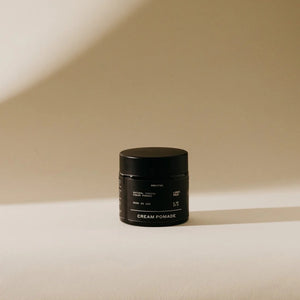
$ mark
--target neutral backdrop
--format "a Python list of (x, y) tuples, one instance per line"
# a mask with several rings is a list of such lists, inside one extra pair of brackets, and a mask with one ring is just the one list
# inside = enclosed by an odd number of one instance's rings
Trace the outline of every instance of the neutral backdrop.
[[(189, 151), (191, 183), (191, 192), (217, 192), (253, 189), (276, 186), (298, 186), (300, 182), (300, 168), (299, 33), (300, 10), (298, 1), (217, 1), (179, 0), (147, 1), (111, 2), (112, 7), (104, 1), (90, 1), (76, 8), (74, 2), (65, 0), (60, 8), (68, 14), (59, 13), (59, 3), (30, 1), (41, 9), (35, 13), (34, 7), (24, 5), (18, 10), (20, 18), (30, 11), (31, 15), (23, 25), (16, 19), (10, 19), (13, 36), (2, 35), (0, 51), (2, 62), (18, 60), (17, 48), (27, 65), (18, 74), (18, 65), (10, 64), (15, 68), (12, 76), (9, 65), (1, 72), (0, 135), (0, 203), (57, 201), (117, 196), (118, 154), (124, 148), (146, 146), (168, 146), (181, 147)], [(5, 73), (16, 78), (5, 85)], [(43, 31), (37, 26), (25, 26), (30, 24), (44, 24)], [(53, 39), (46, 48), (47, 34)], [(5, 42), (13, 41), (16, 48)], [(61, 27), (53, 25), (61, 21)], [(49, 47), (51, 52), (44, 55)], [(2, 10), (3, 15), (9, 12)]]
[[(94, 299), (129, 300), (151, 299), (176, 300), (300, 300), (300, 165), (299, 36), (300, 8), (299, 1), (255, 0), (251, 1), (167, 0), (0, 0), (0, 296), (0, 300), (90, 300)], [(127, 225), (121, 222), (118, 215), (118, 155), (122, 149), (142, 146), (172, 146), (189, 150), (190, 184), (190, 220), (180, 226), (147, 228)]]

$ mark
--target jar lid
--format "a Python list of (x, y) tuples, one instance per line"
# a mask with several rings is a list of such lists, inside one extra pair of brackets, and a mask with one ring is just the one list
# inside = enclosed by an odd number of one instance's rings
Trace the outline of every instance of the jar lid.
[(164, 147), (143, 147), (141, 148), (134, 148), (125, 150), (120, 153), (120, 174), (129, 176), (152, 177), (163, 177), (170, 176), (188, 174), (188, 152), (184, 150), (176, 148)]

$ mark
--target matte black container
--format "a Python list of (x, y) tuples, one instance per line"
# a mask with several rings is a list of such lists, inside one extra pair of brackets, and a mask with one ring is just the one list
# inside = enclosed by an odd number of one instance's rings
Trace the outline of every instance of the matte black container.
[(168, 226), (182, 223), (188, 220), (189, 211), (188, 210), (188, 153), (184, 150), (175, 148), (157, 147), (145, 147), (129, 149), (120, 152), (119, 196), (120, 204), (120, 218), (123, 222), (134, 225), (145, 226)]

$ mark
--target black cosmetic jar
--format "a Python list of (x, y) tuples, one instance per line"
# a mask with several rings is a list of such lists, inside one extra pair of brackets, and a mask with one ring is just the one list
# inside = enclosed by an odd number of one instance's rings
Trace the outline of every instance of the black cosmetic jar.
[(123, 222), (134, 225), (145, 226), (167, 226), (179, 224), (188, 220), (189, 211), (188, 206), (188, 189), (189, 185), (188, 170), (188, 153), (184, 150), (175, 148), (159, 147), (144, 147), (124, 150), (120, 154), (119, 192), (120, 218)]

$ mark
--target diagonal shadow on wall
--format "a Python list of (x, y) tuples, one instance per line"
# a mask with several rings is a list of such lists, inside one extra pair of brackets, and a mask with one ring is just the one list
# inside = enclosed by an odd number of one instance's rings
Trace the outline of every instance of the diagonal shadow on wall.
[(300, 183), (300, 140), (299, 119), (300, 111), (298, 78), (299, 50), (297, 24), (299, 19), (293, 1), (265, 3), (261, 2), (250, 3), (235, 1), (196, 1), (165, 0), (149, 2), (126, 20), (108, 36), (100, 41), (70, 64), (37, 85), (0, 105), (0, 203), (16, 202), (64, 200), (117, 196), (118, 152), (124, 148), (151, 145), (183, 147), (190, 152), (191, 191), (217, 191), (250, 188), (279, 184)]

